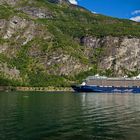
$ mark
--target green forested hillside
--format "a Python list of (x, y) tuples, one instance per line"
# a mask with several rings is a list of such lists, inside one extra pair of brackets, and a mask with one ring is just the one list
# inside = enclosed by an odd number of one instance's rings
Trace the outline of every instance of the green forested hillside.
[[(0, 85), (27, 86), (68, 86), (76, 82), (81, 82), (82, 79), (89, 75), (93, 75), (99, 73), (110, 76), (116, 76), (117, 70), (116, 73), (113, 66), (106, 69), (101, 68), (100, 65), (103, 59), (109, 55), (107, 50), (115, 45), (109, 46), (106, 37), (119, 38), (118, 41), (126, 37), (129, 39), (135, 38), (140, 39), (140, 24), (132, 21), (114, 18), (96, 14), (90, 12), (81, 7), (78, 7), (66, 2), (61, 3), (53, 3), (46, 0), (17, 0), (15, 4), (10, 1), (2, 1), (0, 7), (0, 76)], [(139, 72), (139, 66), (132, 70), (120, 67), (124, 70), (124, 74), (135, 75)], [(96, 43), (94, 46), (94, 39)]]

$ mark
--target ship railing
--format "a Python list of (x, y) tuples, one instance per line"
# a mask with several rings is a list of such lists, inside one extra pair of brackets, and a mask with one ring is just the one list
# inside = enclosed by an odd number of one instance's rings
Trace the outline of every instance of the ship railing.
[(100, 77), (88, 77), (84, 80), (94, 80), (99, 79), (97, 80), (101, 79), (99, 80), (103, 79), (110, 80), (128, 80), (128, 81), (132, 80), (136, 80), (140, 81), (140, 78), (123, 78), (125, 77), (118, 78), (114, 78)]

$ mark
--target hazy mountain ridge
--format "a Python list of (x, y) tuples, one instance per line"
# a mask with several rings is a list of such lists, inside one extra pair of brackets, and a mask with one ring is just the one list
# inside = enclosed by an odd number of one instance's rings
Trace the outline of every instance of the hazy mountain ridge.
[(88, 75), (99, 73), (114, 76), (129, 74), (127, 75), (135, 75), (139, 73), (140, 69), (139, 57), (140, 51), (140, 24), (138, 23), (127, 20), (123, 20), (107, 17), (101, 15), (93, 14), (80, 7), (72, 5), (67, 1), (57, 0), (50, 0), (49, 2), (44, 0), (7, 0), (9, 1), (1, 0), (0, 3), (0, 59), (0, 85), (12, 85), (35, 86), (47, 86), (51, 85), (60, 86), (65, 86), (82, 79)]

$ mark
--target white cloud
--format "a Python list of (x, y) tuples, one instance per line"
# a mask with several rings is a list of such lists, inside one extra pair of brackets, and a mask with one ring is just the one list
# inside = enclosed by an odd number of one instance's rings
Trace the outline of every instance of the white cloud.
[(92, 12), (91, 13), (96, 14), (98, 13), (94, 11), (90, 11)]
[(129, 19), (137, 22), (140, 22), (140, 16), (135, 16), (137, 17), (132, 17)]
[(140, 14), (140, 10), (136, 10), (132, 12), (132, 15), (135, 15)]
[(69, 0), (70, 3), (76, 5), (78, 4), (77, 0)]

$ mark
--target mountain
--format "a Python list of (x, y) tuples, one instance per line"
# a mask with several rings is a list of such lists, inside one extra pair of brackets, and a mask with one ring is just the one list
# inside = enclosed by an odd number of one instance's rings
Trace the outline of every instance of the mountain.
[(126, 75), (131, 76), (137, 75), (140, 71), (140, 23), (127, 20), (114, 18), (91, 13), (91, 12), (81, 7), (70, 4), (67, 0), (1, 0), (0, 3), (0, 85), (27, 86), (68, 86), (75, 82), (81, 82), (82, 79), (89, 75), (93, 75), (97, 73), (109, 76), (122, 76)]

